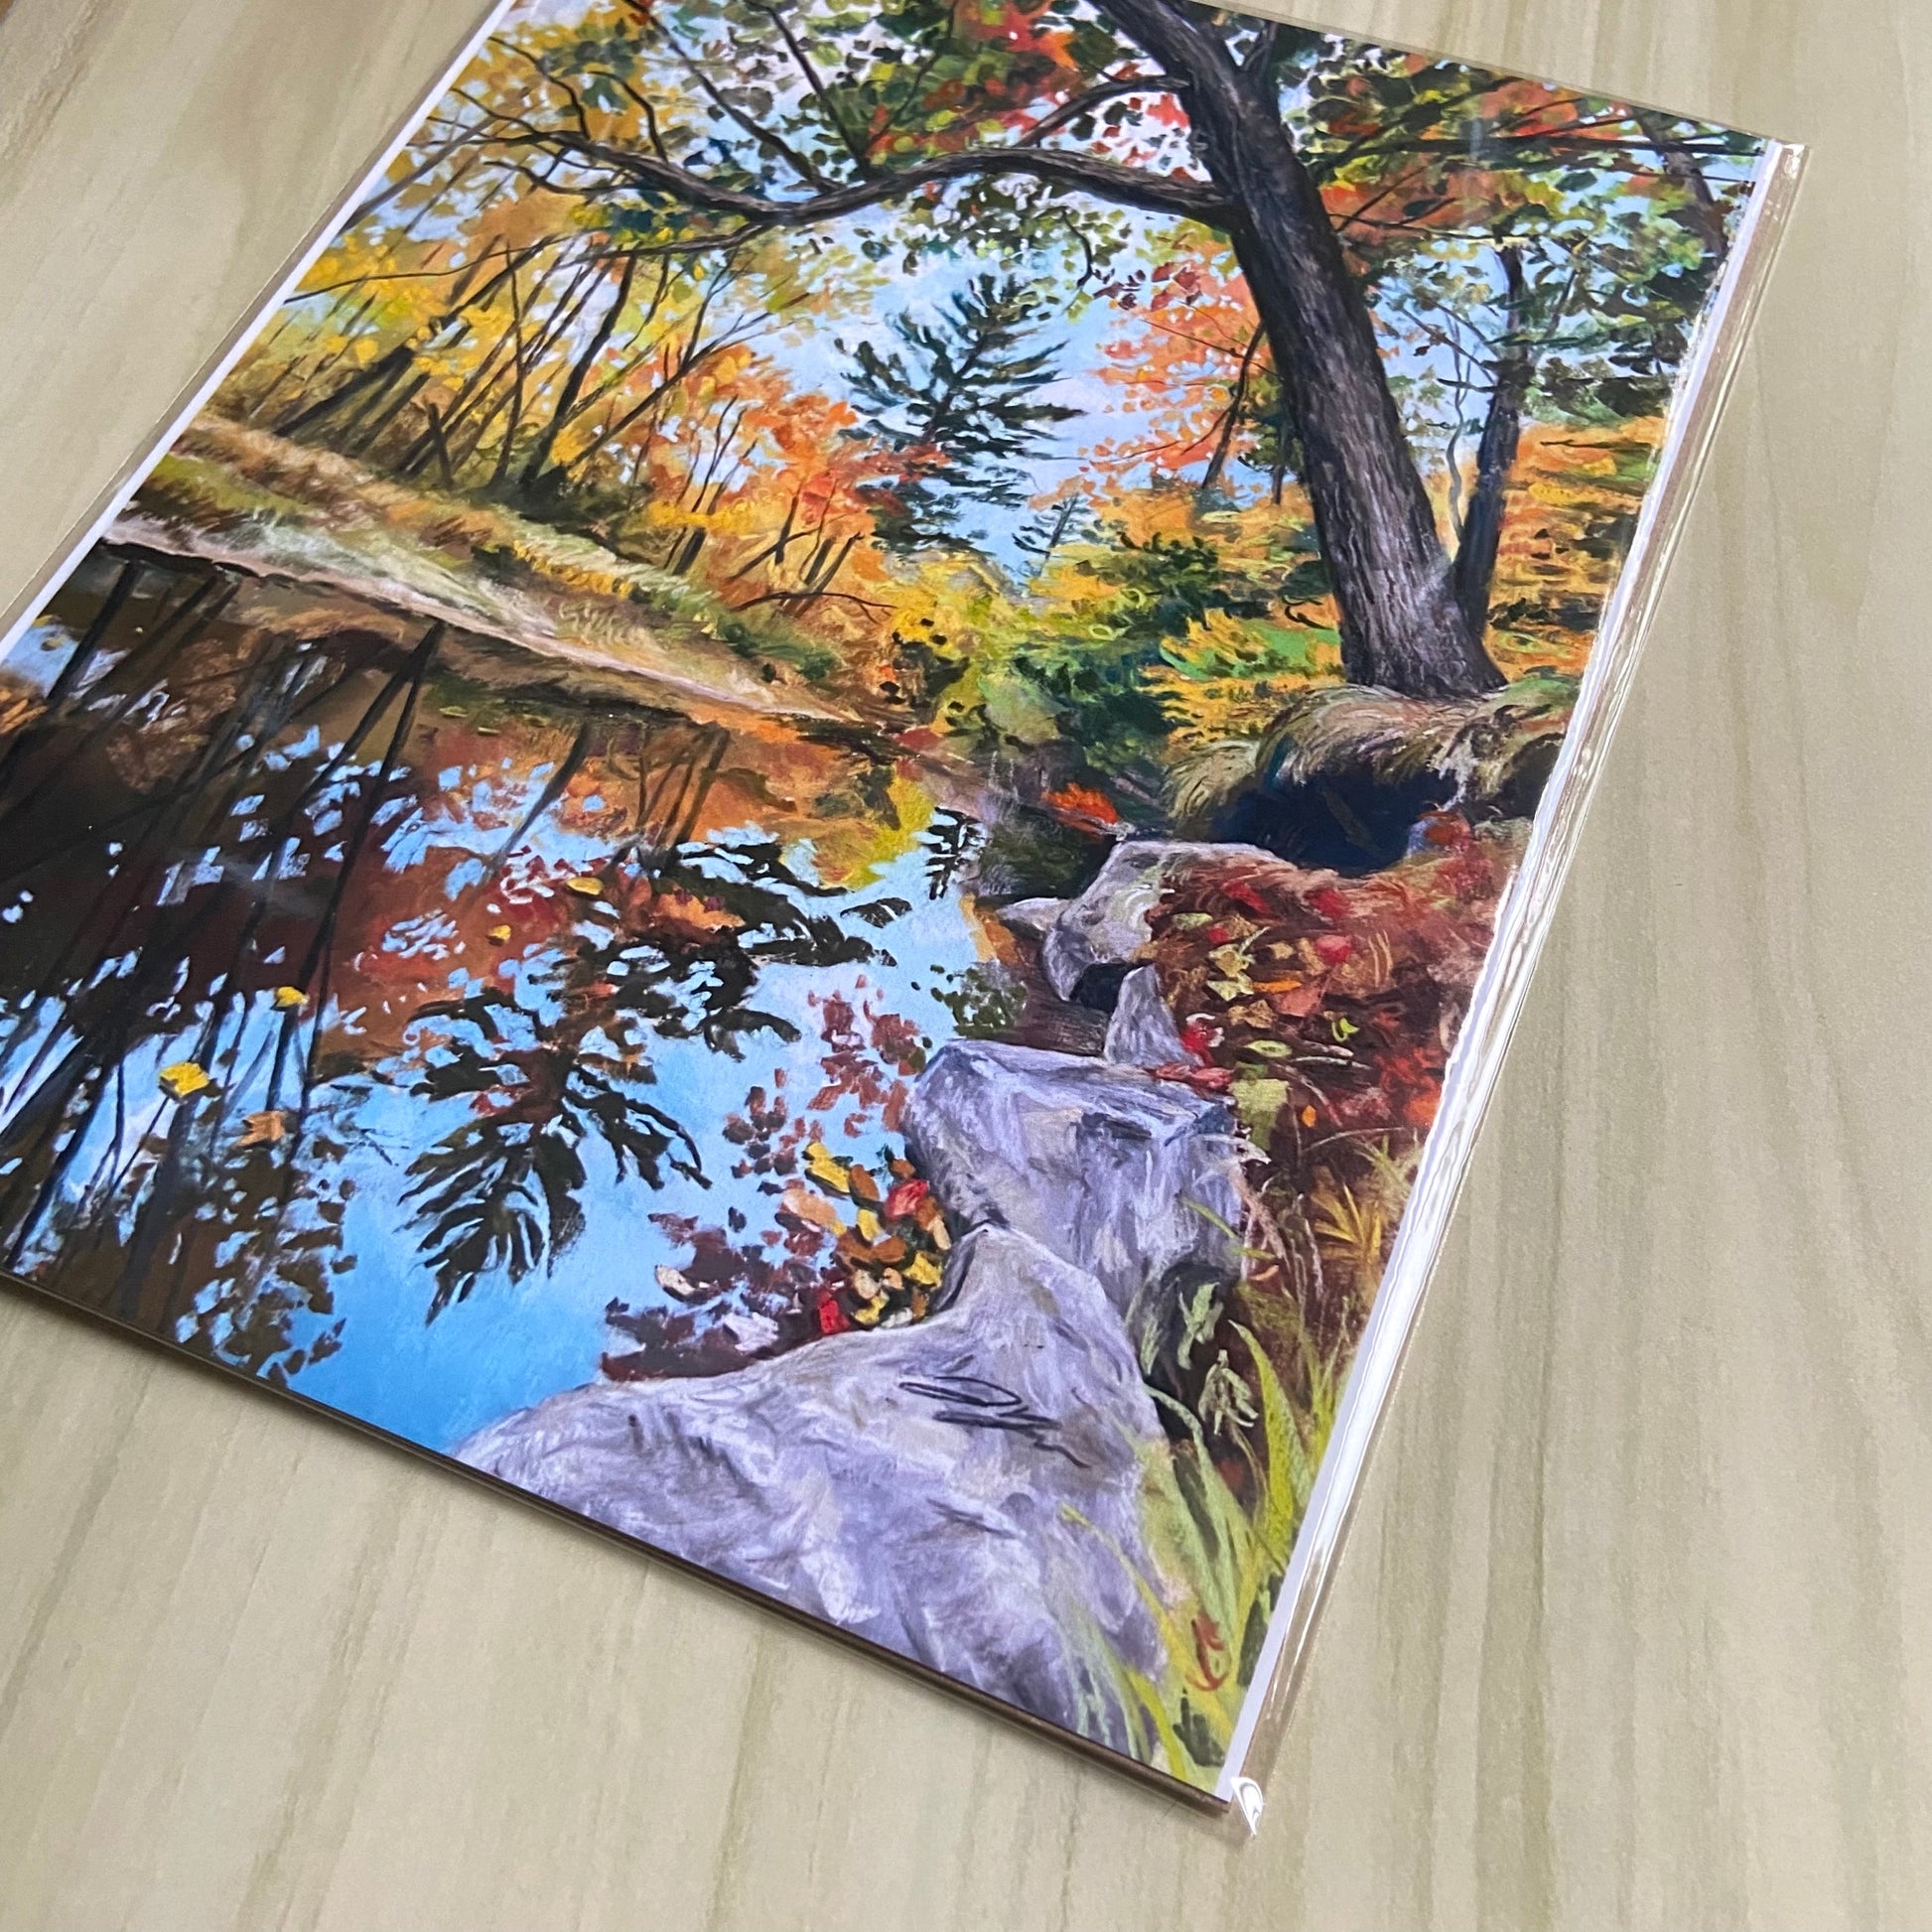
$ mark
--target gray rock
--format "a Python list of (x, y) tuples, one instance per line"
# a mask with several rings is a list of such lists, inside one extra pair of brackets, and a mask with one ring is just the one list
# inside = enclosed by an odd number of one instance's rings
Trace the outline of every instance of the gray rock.
[(1146, 1068), (1194, 1063), (1196, 1057), (1183, 1045), (1178, 1027), (1161, 990), (1158, 973), (1152, 965), (1133, 969), (1126, 975), (1106, 1035), (1104, 1054), (1109, 1061)]
[(1243, 859), (1276, 870), (1283, 862), (1260, 848), (1246, 845), (1146, 840), (1118, 843), (1093, 883), (1060, 913), (1046, 933), (1041, 952), (1042, 972), (1060, 999), (1072, 999), (1082, 979), (1092, 968), (1130, 964), (1138, 959), (1149, 938), (1148, 921), (1172, 876), (1191, 864)]
[(1237, 1243), (1227, 1230), (1240, 1226), (1233, 1120), (1225, 1105), (1135, 1068), (1023, 1046), (955, 1039), (941, 1048), (915, 1083), (903, 1124), (909, 1154), (956, 1221), (1015, 1228), (1098, 1279), (1137, 1338), (1180, 1295), (1210, 1279), (1229, 1280), (1239, 1269)]
[(947, 1305), (920, 1324), (889, 1332), (840, 1334), (715, 1379), (595, 1384), (560, 1395), (480, 1432), (456, 1451), (465, 1462), (830, 1622), (1092, 1739), (1132, 1748), (1119, 1692), (1094, 1637), (1138, 1671), (1157, 1668), (1159, 1638), (1129, 1566), (1152, 1578), (1138, 1510), (1144, 1459), (1163, 1439), (1123, 1327), (1098, 1283), (1017, 1233), (987, 1227), (960, 1239), (947, 1266)]
[(1042, 897), (1018, 900), (998, 908), (998, 916), (1012, 930), (1033, 937), (1044, 936), (1070, 901), (1058, 897)]

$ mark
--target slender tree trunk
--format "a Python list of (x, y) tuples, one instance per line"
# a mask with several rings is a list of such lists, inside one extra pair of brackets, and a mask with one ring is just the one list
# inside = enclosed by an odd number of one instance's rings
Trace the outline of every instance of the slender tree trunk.
[(1635, 121), (1658, 151), (1663, 171), (1685, 191), (1694, 218), (1714, 252), (1714, 261), (1721, 264), (1727, 250), (1728, 238), (1723, 209), (1695, 157), (1674, 134), (1666, 117), (1652, 112), (1638, 110)]
[(1219, 490), (1235, 433), (1245, 406), (1254, 362), (1265, 333), (1259, 328), (1252, 332), (1239, 363), (1213, 449), (1196, 493), (1198, 499), (1211, 499)]
[(1350, 680), (1421, 696), (1460, 696), (1495, 688), (1504, 680), (1467, 627), (1451, 586), (1449, 562), (1387, 379), (1369, 311), (1321, 201), (1271, 96), (1274, 82), (1244, 73), (1211, 23), (1164, 0), (1100, 0), (1104, 11), (1187, 89), (1183, 97), (1201, 162), (1238, 212), (1229, 235), (1260, 317), (1301, 437), (1304, 478), (1339, 609), (1343, 668)]
[(592, 370), (606, 348), (630, 298), (637, 257), (633, 254), (625, 256), (613, 299), (576, 361), (570, 367), (556, 404), (519, 475), (519, 486), (525, 494), (535, 494), (547, 484), (557, 438), (572, 418)]
[(360, 458), (368, 454), (417, 398), (432, 378), (428, 372), (419, 370), (398, 388), (385, 403), (376, 408), (347, 443), (345, 453)]
[(524, 311), (520, 300), (516, 278), (512, 273), (509, 283), (513, 338), (512, 376), (508, 399), (508, 415), (490, 480), (491, 488), (499, 487), (507, 476), (517, 436), (520, 430), (525, 392), (530, 370), (529, 346), (524, 334)]
[(417, 344), (412, 340), (398, 345), (320, 399), (299, 401), (295, 409), (273, 424), (276, 435), (292, 438), (378, 386), (385, 386), (399, 377), (414, 359)]
[(336, 413), (373, 387), (389, 385), (407, 369), (419, 352), (432, 346), (447, 350), (463, 338), (471, 326), (464, 312), (475, 304), (485, 302), (514, 270), (550, 244), (547, 240), (503, 256), (504, 266), (488, 276), (480, 287), (470, 290), (467, 279), (459, 285), (450, 308), (321, 398), (300, 400), (296, 408), (273, 425), (276, 435), (291, 437)]
[(1503, 525), (1508, 484), (1520, 443), (1522, 416), (1534, 373), (1534, 354), (1526, 331), (1524, 274), (1517, 248), (1508, 245), (1499, 250), (1508, 292), (1506, 327), (1477, 453), (1475, 478), (1452, 570), (1453, 593), (1471, 636), (1479, 640), (1486, 633), (1490, 596)]
[(442, 485), (446, 492), (453, 492), (456, 487), (455, 474), (439, 411), (434, 402), (425, 405), (428, 432), (434, 443)]
[[(507, 279), (512, 300), (512, 328), (502, 332), (481, 356), (442, 414), (442, 435), (458, 470), (474, 455), (504, 404), (490, 401), (489, 394), (501, 369), (504, 350), (520, 340), (523, 306), (514, 274)], [(394, 474), (405, 478), (418, 473), (435, 453), (434, 441), (426, 429), (398, 459)], [(461, 458), (454, 455), (459, 427), (480, 411), (484, 412)], [(535, 306), (557, 264), (538, 270), (528, 304)], [(556, 307), (560, 312), (580, 281), (595, 271), (590, 267), (583, 268)], [(547, 346), (547, 336), (532, 352), (519, 346), (519, 354), (540, 355)]]

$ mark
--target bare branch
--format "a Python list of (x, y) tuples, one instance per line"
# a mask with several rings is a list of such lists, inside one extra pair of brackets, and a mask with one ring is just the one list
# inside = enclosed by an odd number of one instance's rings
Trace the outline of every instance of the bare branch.
[(778, 201), (725, 186), (661, 158), (506, 117), (499, 117), (520, 131), (504, 138), (546, 150), (614, 176), (637, 189), (665, 194), (698, 210), (737, 217), (757, 228), (810, 226), (868, 207), (901, 200), (929, 187), (964, 180), (1020, 175), (1111, 202), (1222, 226), (1230, 217), (1229, 207), (1211, 184), (1188, 177), (1162, 176), (1096, 156), (1037, 146), (972, 149), (937, 157), (906, 169), (873, 176), (797, 202)]
[(1184, 92), (1186, 82), (1163, 76), (1122, 78), (1101, 83), (1071, 98), (1031, 126), (1021, 138), (1021, 146), (1035, 145), (1052, 133), (1068, 125), (1107, 100), (1143, 94)]

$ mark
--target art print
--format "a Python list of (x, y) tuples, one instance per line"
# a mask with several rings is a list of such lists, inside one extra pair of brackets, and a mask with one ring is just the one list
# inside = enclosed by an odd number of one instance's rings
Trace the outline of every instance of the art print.
[(1175, 1780), (1226, 1796), (1295, 1546), (1470, 1002), (1758, 173), (1763, 141), (1553, 85), (1170, 0), (981, 0), (845, 8), (788, 0), (532, 0), (509, 11), (0, 665), (0, 1261), (53, 1294), (474, 1466)]

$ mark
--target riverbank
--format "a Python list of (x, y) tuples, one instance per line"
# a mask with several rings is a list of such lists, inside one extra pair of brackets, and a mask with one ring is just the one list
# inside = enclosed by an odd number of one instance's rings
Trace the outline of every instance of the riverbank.
[(211, 565), (273, 591), (261, 615), (282, 629), (375, 628), (412, 643), (426, 622), (448, 625), (455, 654), (478, 664), (485, 680), (567, 687), (570, 696), (664, 702), (705, 723), (713, 712), (865, 727), (883, 724), (876, 708), (827, 689), (828, 659), (769, 611), (739, 614), (709, 591), (510, 510), (389, 483), (350, 459), (204, 413), (163, 458), (104, 539), (120, 552)]

